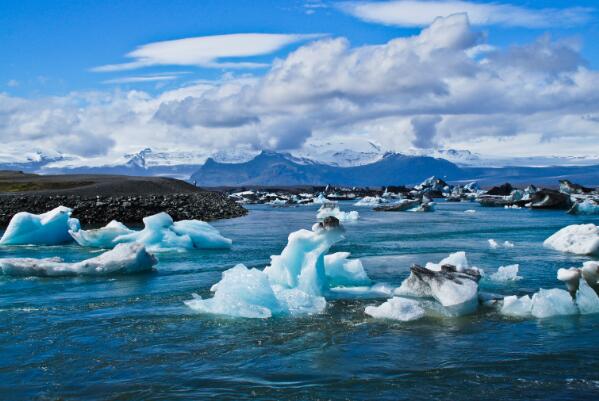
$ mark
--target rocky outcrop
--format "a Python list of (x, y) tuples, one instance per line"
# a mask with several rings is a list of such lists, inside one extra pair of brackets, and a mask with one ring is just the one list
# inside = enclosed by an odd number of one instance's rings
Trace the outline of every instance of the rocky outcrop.
[(104, 225), (114, 219), (124, 223), (141, 223), (144, 217), (161, 212), (166, 212), (176, 221), (180, 220), (195, 219), (207, 221), (218, 219), (238, 217), (247, 214), (247, 210), (222, 193), (205, 191), (192, 193), (156, 194), (87, 197), (75, 195), (7, 194), (0, 195), (0, 226), (6, 226), (14, 215), (19, 212), (25, 211), (37, 214), (46, 212), (61, 205), (74, 209), (72, 217), (78, 218), (82, 224), (93, 225)]

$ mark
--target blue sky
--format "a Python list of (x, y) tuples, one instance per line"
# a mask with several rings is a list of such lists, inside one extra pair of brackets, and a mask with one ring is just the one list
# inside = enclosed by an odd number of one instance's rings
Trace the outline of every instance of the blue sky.
[[(0, 65), (0, 90), (23, 96), (57, 95), (76, 90), (105, 89), (107, 84), (102, 82), (130, 76), (130, 72), (103, 74), (91, 72), (92, 67), (125, 61), (124, 55), (141, 45), (154, 42), (199, 36), (254, 32), (259, 33), (288, 33), (301, 34), (324, 33), (348, 38), (354, 46), (384, 43), (392, 38), (416, 33), (420, 29), (384, 25), (363, 21), (336, 8), (341, 2), (321, 2), (258, 0), (174, 0), (170, 1), (140, 0), (114, 1), (20, 0), (0, 2), (0, 46), (7, 58)], [(582, 41), (582, 56), (594, 67), (599, 66), (599, 25), (595, 15), (587, 23), (566, 27), (558, 25), (532, 29), (520, 27), (482, 26), (476, 28), (488, 32), (489, 44), (501, 46), (527, 42), (548, 31), (555, 38), (573, 38)], [(193, 66), (159, 66), (142, 70), (143, 76), (155, 73), (186, 72), (180, 80), (217, 78), (227, 69), (200, 68)], [(510, 4), (533, 9), (584, 7), (595, 8), (596, 1), (545, 0), (514, 2)], [(268, 62), (274, 57), (282, 57), (300, 44), (295, 44), (264, 56), (248, 57), (250, 61)], [(153, 90), (157, 82), (139, 82), (134, 84), (111, 84), (123, 87), (140, 87), (146, 90)], [(168, 87), (176, 86), (178, 82), (168, 82)], [(260, 69), (251, 72), (261, 74)]]
[(298, 0), (294, 1), (196, 0), (62, 1), (7, 0), (0, 2), (0, 47), (4, 55), (0, 68), (0, 159), (16, 158), (37, 150), (65, 153), (89, 163), (149, 147), (170, 151), (192, 151), (204, 157), (214, 152), (269, 149), (301, 152), (326, 143), (358, 148), (372, 141), (391, 151), (429, 153), (448, 148), (467, 149), (488, 157), (539, 155), (599, 157), (599, 75), (599, 17), (597, 1), (582, 0), (510, 1), (415, 0), (367, 1)]

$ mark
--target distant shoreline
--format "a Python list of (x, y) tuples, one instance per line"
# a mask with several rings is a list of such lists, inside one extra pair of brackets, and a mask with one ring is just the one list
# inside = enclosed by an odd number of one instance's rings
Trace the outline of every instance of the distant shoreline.
[(5, 227), (16, 213), (24, 211), (39, 214), (62, 205), (73, 209), (73, 217), (77, 218), (85, 225), (100, 225), (116, 220), (126, 223), (139, 224), (144, 217), (161, 212), (166, 212), (176, 220), (196, 219), (206, 221), (244, 216), (248, 211), (221, 192), (203, 190), (183, 181), (170, 178), (103, 175), (67, 175), (45, 176), (15, 172), (1, 171), (0, 176), (0, 226)]

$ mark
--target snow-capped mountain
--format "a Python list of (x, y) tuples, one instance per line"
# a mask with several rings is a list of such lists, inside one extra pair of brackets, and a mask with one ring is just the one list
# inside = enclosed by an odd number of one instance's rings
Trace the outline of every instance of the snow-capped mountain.
[(381, 146), (372, 141), (365, 140), (361, 141), (355, 140), (351, 142), (345, 141), (338, 142), (330, 141), (311, 142), (305, 145), (302, 149), (292, 152), (295, 156), (316, 161), (327, 165), (342, 167), (348, 167), (364, 165), (376, 162), (382, 158), (386, 152)]

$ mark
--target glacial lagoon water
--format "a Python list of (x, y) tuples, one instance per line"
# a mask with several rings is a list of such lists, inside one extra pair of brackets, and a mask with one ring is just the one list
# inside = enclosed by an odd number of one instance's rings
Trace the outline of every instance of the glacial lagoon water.
[[(277, 208), (249, 205), (249, 216), (212, 223), (224, 236), (234, 240), (232, 250), (196, 250), (158, 254), (160, 261), (155, 272), (135, 275), (88, 278), (0, 278), (0, 400), (49, 399), (76, 399), (97, 400), (212, 399), (221, 400), (260, 399), (274, 400), (361, 399), (375, 400), (424, 399), (471, 400), (490, 399), (599, 399), (599, 315), (570, 316), (541, 319), (511, 319), (483, 307), (474, 315), (450, 318), (425, 318), (410, 323), (370, 318), (364, 312), (365, 306), (382, 304), (383, 300), (363, 299), (330, 301), (324, 314), (299, 317), (277, 317), (270, 319), (244, 319), (198, 314), (183, 304), (194, 292), (209, 298), (211, 285), (220, 280), (221, 272), (239, 263), (262, 269), (286, 245), (288, 233), (314, 224), (317, 207)], [(360, 220), (345, 224), (347, 239), (333, 247), (330, 252), (347, 251), (361, 259), (371, 279), (398, 287), (413, 263), (437, 262), (452, 252), (466, 250), (470, 263), (492, 274), (499, 266), (519, 263), (521, 280), (502, 284), (483, 279), (480, 290), (507, 295), (531, 294), (541, 288), (565, 288), (555, 277), (559, 267), (579, 266), (589, 258), (561, 253), (543, 248), (542, 241), (565, 225), (591, 222), (599, 225), (599, 217), (568, 215), (561, 211), (511, 210), (479, 207), (476, 203), (439, 203), (434, 213), (378, 213), (342, 202), (342, 210), (359, 210)], [(61, 257), (72, 262), (99, 254), (97, 250), (70, 245), (53, 247), (0, 246), (0, 257)], [(488, 239), (513, 242), (515, 247), (491, 249)]]

